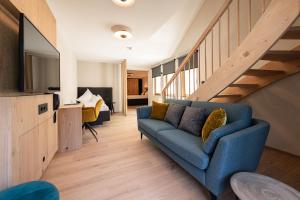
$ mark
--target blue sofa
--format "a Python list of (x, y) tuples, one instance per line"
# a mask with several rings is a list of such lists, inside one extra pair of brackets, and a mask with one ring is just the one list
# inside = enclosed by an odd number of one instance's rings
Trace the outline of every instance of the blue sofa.
[(229, 186), (229, 179), (234, 173), (242, 171), (255, 171), (257, 167), (264, 148), (265, 142), (270, 128), (268, 123), (262, 120), (252, 119), (252, 110), (250, 106), (241, 104), (232, 104), (205, 102), (182, 100), (167, 100), (168, 103), (174, 103), (188, 106), (205, 108), (209, 112), (216, 108), (225, 108), (227, 115), (227, 124), (213, 131), (205, 143), (202, 143), (201, 138), (185, 132), (185, 131), (177, 129), (167, 122), (149, 118), (153, 107), (147, 106), (137, 108), (137, 115), (138, 129), (141, 133), (141, 139), (144, 134), (164, 152), (201, 183), (210, 191), (212, 198), (216, 198), (221, 195), (224, 190)]
[(59, 200), (60, 198), (58, 189), (52, 184), (48, 182), (44, 181), (32, 181), (15, 186), (2, 191), (0, 191), (0, 200)]

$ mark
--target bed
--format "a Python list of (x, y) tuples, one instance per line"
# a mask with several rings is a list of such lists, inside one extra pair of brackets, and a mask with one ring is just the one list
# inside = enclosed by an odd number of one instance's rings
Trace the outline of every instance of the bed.
[(108, 110), (101, 110), (98, 118), (96, 122), (90, 123), (89, 124), (93, 126), (96, 125), (101, 125), (106, 121), (110, 121), (110, 118), (111, 112), (113, 109), (113, 103), (112, 88), (110, 87), (78, 87), (77, 92), (78, 97), (79, 97), (84, 94), (84, 93), (88, 88), (93, 94), (98, 95), (100, 95), (103, 99), (108, 107)]
[(127, 96), (128, 106), (148, 105), (148, 95), (129, 95)]

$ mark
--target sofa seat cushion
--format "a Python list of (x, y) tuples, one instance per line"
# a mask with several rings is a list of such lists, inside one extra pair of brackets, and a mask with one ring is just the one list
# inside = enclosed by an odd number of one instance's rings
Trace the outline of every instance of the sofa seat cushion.
[(141, 128), (149, 134), (156, 138), (157, 133), (160, 131), (167, 130), (171, 130), (176, 128), (172, 126), (172, 125), (167, 122), (159, 120), (153, 119), (140, 119), (139, 118), (138, 123), (139, 128)]
[(157, 140), (164, 145), (169, 148), (169, 149), (180, 157), (196, 167), (203, 170), (207, 168), (208, 166), (209, 161), (209, 157), (202, 149), (202, 143), (201, 138), (198, 137), (194, 135), (188, 133), (182, 130), (176, 129), (172, 129), (174, 130), (169, 130), (159, 131), (157, 134)]

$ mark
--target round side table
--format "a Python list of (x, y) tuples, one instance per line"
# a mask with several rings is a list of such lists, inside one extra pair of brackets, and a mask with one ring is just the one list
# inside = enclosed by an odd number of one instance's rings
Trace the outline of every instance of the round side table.
[(231, 178), (230, 182), (232, 189), (237, 197), (241, 200), (300, 200), (300, 192), (291, 187), (279, 181), (269, 177), (254, 173), (244, 172), (239, 172), (241, 173), (234, 174)]

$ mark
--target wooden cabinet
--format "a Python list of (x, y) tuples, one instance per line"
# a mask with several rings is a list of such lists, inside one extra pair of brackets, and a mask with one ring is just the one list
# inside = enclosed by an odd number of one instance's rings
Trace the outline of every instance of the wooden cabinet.
[(82, 144), (82, 110), (83, 104), (78, 104), (76, 105), (69, 105), (61, 106), (59, 110), (59, 117), (58, 115), (59, 123), (58, 129), (59, 141), (59, 152), (64, 152), (81, 148)]
[(58, 149), (58, 122), (54, 123), (53, 118), (49, 118), (51, 119), (46, 122), (48, 122), (48, 126), (47, 143), (48, 150), (47, 154), (48, 154), (47, 160), (48, 164), (53, 158)]
[[(58, 148), (57, 138), (58, 136), (57, 123), (54, 123), (53, 118), (53, 114), (52, 95), (35, 95), (37, 96), (0, 97), (0, 126), (1, 124), (0, 134), (0, 189), (10, 186), (28, 181), (36, 180), (40, 178), (52, 159)], [(47, 103), (49, 110), (41, 114), (38, 111), (38, 105)]]
[(56, 20), (51, 11), (46, 1), (44, 0), (10, 0), (10, 1), (20, 12), (24, 13), (27, 18), (32, 22), (49, 41), (55, 46), (56, 46)]
[(38, 130), (39, 128), (38, 136), (39, 142), (38, 140), (39, 148), (39, 158), (40, 164), (42, 168), (43, 172), (47, 167), (48, 161), (48, 123), (49, 122), (45, 121), (40, 124), (39, 125)]
[(18, 139), (19, 145), (18, 154), (19, 160), (18, 158), (18, 163), (22, 163), (22, 165), (19, 169), (19, 175), (18, 180), (27, 181), (31, 181), (42, 175), (42, 168), (39, 156), (39, 133), (38, 128), (35, 128), (30, 131), (26, 133), (21, 135)]
[(130, 95), (139, 95), (139, 79), (133, 78), (128, 78), (127, 81), (127, 94)]

